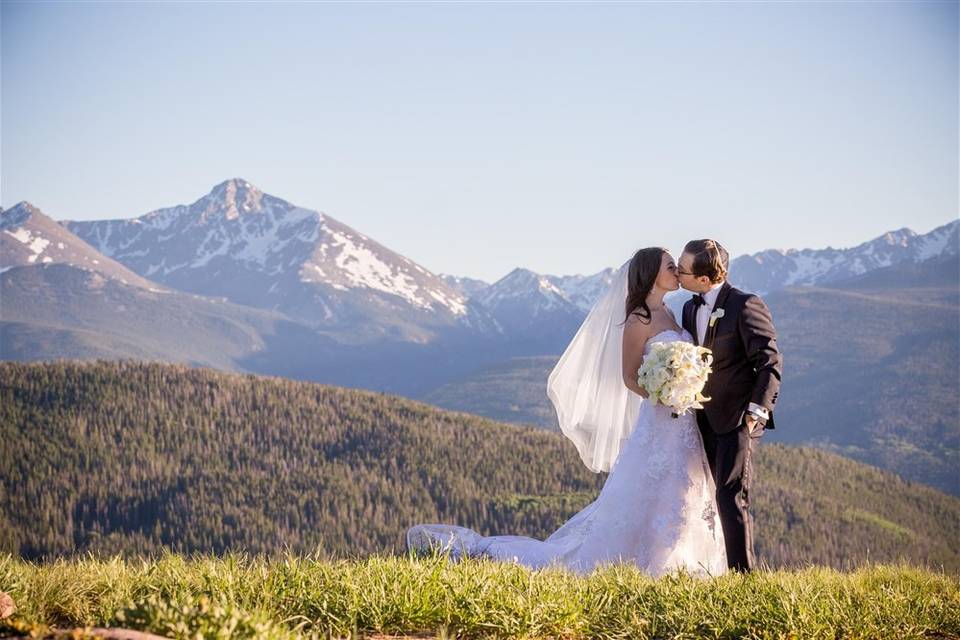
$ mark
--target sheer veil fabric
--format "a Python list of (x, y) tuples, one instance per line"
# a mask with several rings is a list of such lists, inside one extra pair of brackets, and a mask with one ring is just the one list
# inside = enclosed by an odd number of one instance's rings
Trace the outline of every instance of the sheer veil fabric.
[(592, 471), (598, 473), (610, 470), (631, 430), (643, 400), (623, 385), (621, 364), (629, 259), (616, 272), (609, 287), (595, 304), (549, 376), (546, 391), (556, 411), (561, 432), (573, 442), (584, 464)]

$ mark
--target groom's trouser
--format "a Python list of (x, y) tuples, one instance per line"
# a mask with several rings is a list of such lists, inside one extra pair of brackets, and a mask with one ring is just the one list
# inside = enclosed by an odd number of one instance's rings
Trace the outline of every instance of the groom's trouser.
[(749, 572), (755, 565), (753, 538), (753, 520), (749, 508), (749, 495), (753, 473), (753, 456), (764, 429), (757, 427), (752, 437), (744, 424), (730, 433), (717, 434), (710, 427), (704, 415), (699, 413), (698, 422), (711, 471), (715, 482), (718, 511), (724, 536), (728, 568)]

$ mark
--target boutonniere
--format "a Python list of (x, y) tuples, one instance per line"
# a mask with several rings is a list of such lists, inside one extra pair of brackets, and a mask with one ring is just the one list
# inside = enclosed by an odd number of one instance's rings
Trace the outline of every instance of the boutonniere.
[(722, 318), (725, 314), (723, 307), (718, 309), (714, 310), (710, 316), (709, 321), (709, 326), (713, 327), (718, 319)]

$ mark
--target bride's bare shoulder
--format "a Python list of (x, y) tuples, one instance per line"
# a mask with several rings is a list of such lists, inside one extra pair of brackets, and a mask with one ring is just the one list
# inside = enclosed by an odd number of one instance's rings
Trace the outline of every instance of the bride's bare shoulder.
[(648, 335), (653, 329), (655, 324), (651, 318), (644, 318), (637, 312), (631, 312), (626, 318), (624, 326), (624, 332), (633, 335), (641, 336)]

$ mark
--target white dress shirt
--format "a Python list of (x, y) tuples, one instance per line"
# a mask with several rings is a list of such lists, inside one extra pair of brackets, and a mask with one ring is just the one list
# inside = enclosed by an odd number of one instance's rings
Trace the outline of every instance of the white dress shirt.
[[(709, 323), (709, 319), (715, 305), (721, 289), (724, 283), (722, 282), (712, 286), (710, 290), (701, 294), (705, 300), (706, 304), (698, 306), (696, 314), (696, 327), (698, 338), (698, 344), (703, 345)], [(762, 406), (752, 402), (748, 406), (747, 411), (764, 420), (769, 420), (769, 415), (767, 409)]]
[(709, 322), (709, 318), (720, 292), (720, 290), (724, 283), (722, 282), (712, 286), (710, 290), (701, 294), (705, 300), (706, 304), (698, 306), (696, 320), (696, 327), (698, 338), (698, 344), (703, 345), (705, 338)]

